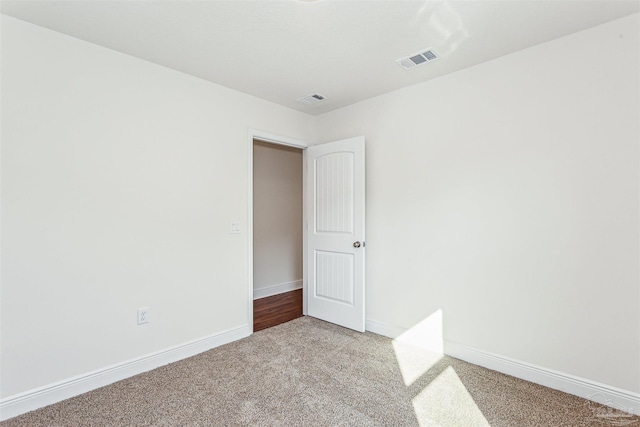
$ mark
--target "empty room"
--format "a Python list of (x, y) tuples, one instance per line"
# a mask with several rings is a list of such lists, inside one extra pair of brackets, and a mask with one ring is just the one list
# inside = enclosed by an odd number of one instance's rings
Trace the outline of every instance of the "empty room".
[(273, 0), (231, 1), (125, 0), (2, 0), (0, 62), (0, 426), (196, 426), (264, 425), (297, 426), (640, 426), (640, 2), (636, 0)]

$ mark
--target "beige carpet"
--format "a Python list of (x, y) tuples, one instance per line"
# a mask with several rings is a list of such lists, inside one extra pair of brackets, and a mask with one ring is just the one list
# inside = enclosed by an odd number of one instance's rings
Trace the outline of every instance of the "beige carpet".
[(247, 425), (270, 426), (494, 426), (640, 426), (640, 418), (613, 411), (582, 399), (447, 357), (439, 359), (418, 349), (394, 345), (390, 339), (370, 333), (361, 334), (311, 318), (305, 317), (254, 334), (250, 337), (27, 414), (0, 423), (1, 427), (32, 426), (228, 426)]

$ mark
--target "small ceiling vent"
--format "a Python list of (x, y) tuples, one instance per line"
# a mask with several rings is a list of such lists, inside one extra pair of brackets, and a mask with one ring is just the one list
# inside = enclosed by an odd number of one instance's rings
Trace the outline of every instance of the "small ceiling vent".
[(299, 99), (297, 101), (303, 104), (310, 105), (318, 103), (326, 99), (325, 98), (325, 97), (321, 95), (317, 94), (312, 94)]
[(431, 48), (422, 52), (403, 58), (397, 60), (396, 62), (404, 68), (406, 69), (410, 69), (423, 64), (436, 60), (438, 57)]

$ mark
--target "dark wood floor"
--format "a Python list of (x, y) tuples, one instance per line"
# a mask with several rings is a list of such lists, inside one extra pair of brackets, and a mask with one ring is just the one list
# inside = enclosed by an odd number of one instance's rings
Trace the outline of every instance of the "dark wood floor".
[(254, 300), (254, 332), (284, 323), (299, 317), (303, 317), (302, 308), (302, 289), (280, 294), (269, 297)]

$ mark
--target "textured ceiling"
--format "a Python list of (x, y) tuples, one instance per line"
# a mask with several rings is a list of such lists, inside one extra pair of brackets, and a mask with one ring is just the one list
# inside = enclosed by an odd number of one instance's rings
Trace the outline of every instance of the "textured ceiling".
[[(290, 0), (222, 1), (148, 0), (126, 1), (65, 1), (3, 0), (0, 5), (2, 13), (162, 65), (292, 108), (312, 114), (318, 114), (458, 70), (639, 11), (639, 1), (526, 0), (474, 1), (386, 1), (332, 0), (304, 1)], [(410, 70), (402, 69), (395, 60), (431, 47), (441, 56), (438, 60)], [(311, 106), (296, 103), (297, 99), (313, 93), (323, 94), (327, 100)]]

